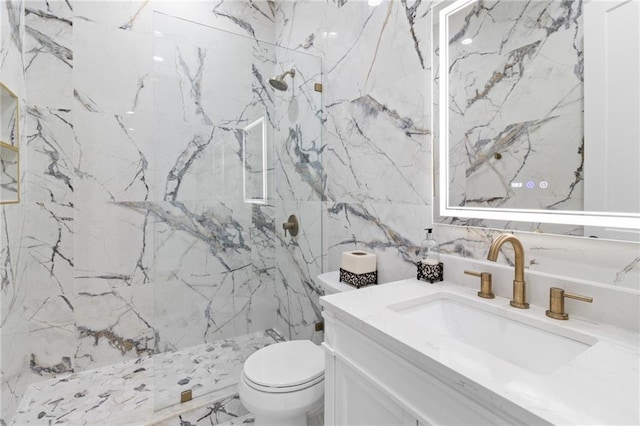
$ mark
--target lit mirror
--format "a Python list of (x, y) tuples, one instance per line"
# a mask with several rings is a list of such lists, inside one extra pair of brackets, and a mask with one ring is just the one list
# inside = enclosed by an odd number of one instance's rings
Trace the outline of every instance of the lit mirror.
[(434, 55), (435, 131), (438, 154), (438, 202), (441, 222), (638, 241), (640, 222), (640, 2), (631, 0), (617, 1), (492, 1), (460, 0), (440, 3), (434, 7)]
[(267, 144), (266, 125), (264, 117), (261, 117), (242, 129), (243, 161), (243, 178), (244, 198), (245, 202), (250, 203), (265, 204), (267, 200)]
[(19, 116), (17, 96), (7, 87), (0, 82), (0, 204), (16, 203), (19, 202), (20, 189), (19, 184), (19, 148), (18, 144), (19, 138), (18, 118)]

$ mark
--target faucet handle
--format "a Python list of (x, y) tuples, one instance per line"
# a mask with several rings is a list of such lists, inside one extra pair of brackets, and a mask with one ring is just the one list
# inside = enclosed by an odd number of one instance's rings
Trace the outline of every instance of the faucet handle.
[(566, 292), (563, 288), (551, 287), (550, 290), (550, 309), (546, 311), (546, 315), (551, 318), (559, 320), (567, 320), (569, 316), (564, 310), (564, 299), (569, 298), (589, 303), (593, 302), (593, 297), (584, 296)]
[(488, 272), (480, 272), (465, 270), (464, 273), (468, 275), (476, 276), (481, 278), (481, 290), (476, 294), (480, 297), (490, 299), (496, 298), (492, 290), (492, 274)]

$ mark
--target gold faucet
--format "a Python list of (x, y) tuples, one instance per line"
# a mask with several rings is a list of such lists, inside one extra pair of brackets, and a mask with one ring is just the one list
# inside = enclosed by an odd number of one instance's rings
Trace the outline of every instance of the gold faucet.
[(513, 283), (513, 297), (510, 303), (511, 306), (522, 309), (528, 309), (530, 304), (526, 302), (525, 290), (526, 290), (524, 275), (524, 249), (520, 241), (514, 236), (510, 234), (500, 234), (493, 242), (489, 250), (487, 257), (488, 260), (496, 262), (497, 258), (500, 249), (505, 242), (510, 242), (514, 248), (515, 254), (515, 277)]

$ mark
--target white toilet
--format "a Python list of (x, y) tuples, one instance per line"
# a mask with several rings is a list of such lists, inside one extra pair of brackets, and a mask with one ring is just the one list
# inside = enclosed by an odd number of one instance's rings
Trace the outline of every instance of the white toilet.
[[(238, 386), (240, 399), (243, 405), (256, 416), (254, 426), (306, 426), (308, 413), (320, 412), (324, 404), (324, 352), (319, 346), (308, 340), (298, 340), (273, 344), (255, 352), (245, 361)], [(321, 286), (327, 295), (329, 294), (356, 289), (340, 282), (338, 272), (329, 272), (318, 276)]]
[(324, 388), (324, 350), (307, 339), (273, 344), (257, 351), (245, 361), (239, 384), (239, 394), (242, 404), (256, 416), (255, 426), (307, 426), (307, 413), (318, 410), (323, 406)]

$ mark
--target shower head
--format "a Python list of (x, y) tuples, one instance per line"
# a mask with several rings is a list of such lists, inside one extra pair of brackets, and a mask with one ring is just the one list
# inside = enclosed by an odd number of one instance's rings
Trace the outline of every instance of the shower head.
[(288, 86), (284, 79), (287, 75), (291, 75), (292, 78), (295, 77), (296, 72), (293, 68), (280, 75), (278, 75), (268, 80), (270, 84), (274, 89), (281, 91), (286, 91), (288, 88)]
[(277, 90), (281, 91), (285, 91), (288, 89), (288, 85), (283, 80), (282, 76), (277, 76), (269, 80), (269, 82), (272, 87)]

